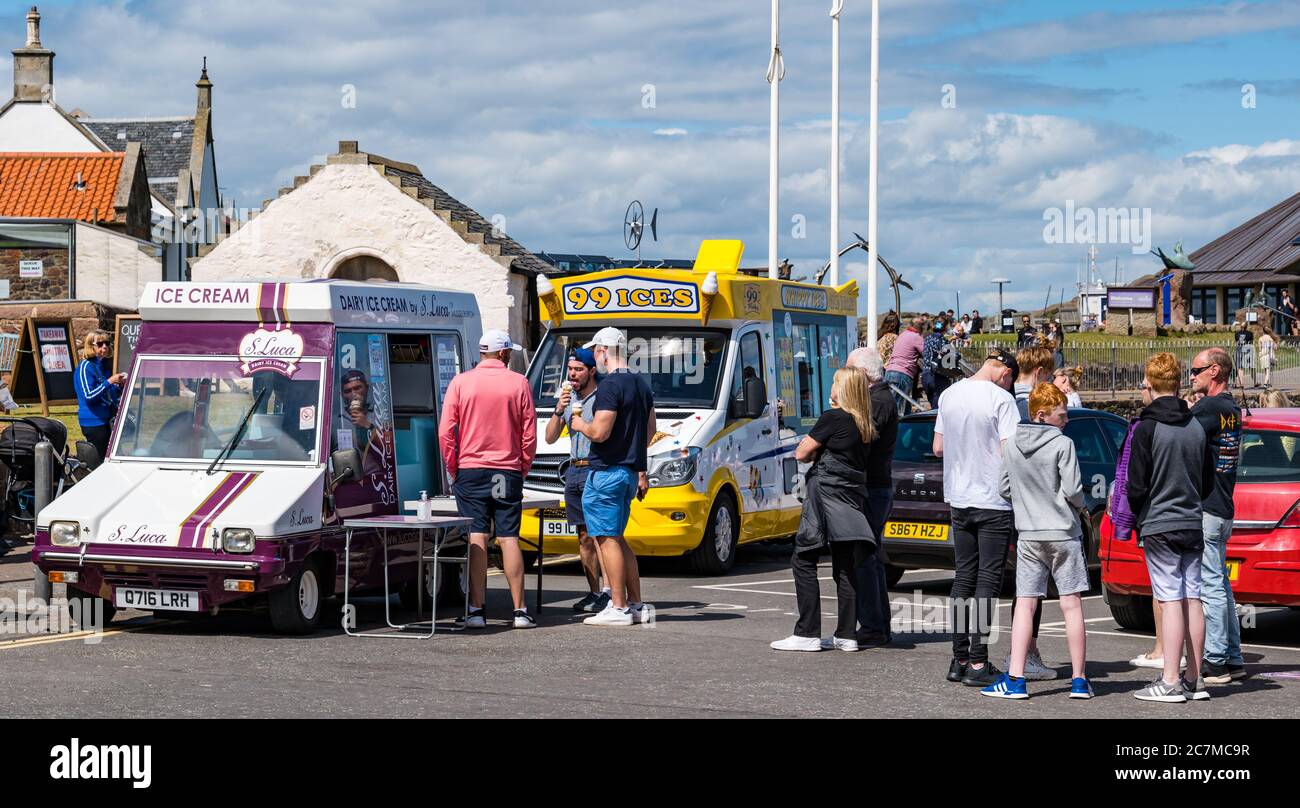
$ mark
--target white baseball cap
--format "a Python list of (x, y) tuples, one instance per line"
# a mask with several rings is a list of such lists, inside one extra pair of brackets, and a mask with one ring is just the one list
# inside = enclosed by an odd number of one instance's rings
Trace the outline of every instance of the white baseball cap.
[(522, 347), (512, 341), (509, 335), (505, 331), (495, 329), (484, 332), (480, 340), (479, 349), (481, 353), (485, 353), (506, 350), (521, 351)]
[(592, 340), (582, 347), (590, 349), (596, 346), (611, 347), (626, 347), (626, 337), (620, 329), (611, 326), (603, 328), (596, 332)]

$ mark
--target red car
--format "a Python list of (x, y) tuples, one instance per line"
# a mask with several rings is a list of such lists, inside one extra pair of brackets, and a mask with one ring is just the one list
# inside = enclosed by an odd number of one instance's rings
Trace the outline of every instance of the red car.
[[(1231, 587), (1238, 604), (1300, 607), (1300, 408), (1254, 409), (1243, 415), (1242, 445), (1234, 498), (1235, 516), (1227, 548), (1227, 562)], [(1144, 555), (1132, 535), (1125, 541), (1114, 541), (1109, 516), (1103, 518), (1100, 555), (1104, 596), (1117, 623), (1125, 628), (1152, 629), (1151, 591)]]

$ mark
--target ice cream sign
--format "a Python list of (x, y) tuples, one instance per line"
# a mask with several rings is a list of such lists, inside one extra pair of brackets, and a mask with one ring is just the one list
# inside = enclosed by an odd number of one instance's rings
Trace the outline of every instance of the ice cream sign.
[(563, 310), (566, 315), (631, 313), (700, 314), (700, 289), (695, 283), (642, 277), (629, 275), (567, 284), (562, 288)]
[(239, 356), (242, 363), (240, 367), (241, 372), (247, 375), (264, 370), (270, 370), (291, 378), (296, 371), (304, 352), (304, 339), (287, 327), (277, 331), (260, 328), (255, 331), (247, 334), (240, 341)]

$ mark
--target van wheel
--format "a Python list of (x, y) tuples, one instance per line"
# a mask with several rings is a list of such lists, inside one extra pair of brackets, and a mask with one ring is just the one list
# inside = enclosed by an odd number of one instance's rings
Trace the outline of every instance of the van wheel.
[(538, 563), (538, 553), (535, 551), (527, 551), (521, 550), (523, 569), (525, 573), (530, 573), (535, 571)]
[(713, 575), (723, 574), (731, 569), (735, 561), (739, 530), (739, 520), (735, 503), (730, 493), (723, 492), (717, 499), (710, 513), (703, 538), (699, 546), (688, 555), (691, 569), (698, 574)]
[(322, 587), (315, 561), (307, 561), (291, 579), (287, 586), (268, 594), (271, 623), (277, 633), (299, 635), (310, 634), (316, 630), (322, 610)]
[[(432, 590), (432, 583), (431, 565), (422, 563), (418, 565), (420, 569), (419, 583), (416, 579), (409, 580), (401, 586), (398, 593), (401, 607), (407, 611), (413, 612), (417, 610), (417, 595), (419, 595), (420, 602), (427, 611), (434, 602), (434, 594)], [(420, 594), (417, 587), (422, 583), (424, 587), (424, 593)]]
[(905, 572), (905, 568), (893, 565), (887, 564), (885, 566), (887, 588), (893, 588), (897, 586)]
[(1107, 592), (1107, 602), (1113, 618), (1120, 627), (1131, 630), (1149, 631), (1154, 630), (1154, 618), (1150, 598), (1118, 594), (1113, 592)]

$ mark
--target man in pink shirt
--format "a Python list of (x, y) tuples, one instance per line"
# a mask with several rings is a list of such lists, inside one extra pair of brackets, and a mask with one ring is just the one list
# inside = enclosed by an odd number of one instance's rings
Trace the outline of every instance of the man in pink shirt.
[(469, 557), (469, 614), (464, 621), (465, 628), (485, 628), (485, 599), (487, 564), (487, 542), (495, 529), (514, 606), (514, 628), (530, 628), (536, 625), (525, 604), (523, 558), (518, 545), (524, 480), (532, 464), (536, 450), (536, 423), (531, 389), (524, 376), (508, 369), (512, 351), (521, 350), (504, 331), (490, 330), (480, 339), (480, 360), (475, 368), (452, 378), (444, 398), (439, 430), (439, 442), (460, 515), (471, 518)]
[(912, 318), (909, 325), (898, 337), (889, 360), (885, 368), (885, 379), (893, 390), (899, 416), (907, 415), (911, 410), (911, 403), (904, 395), (910, 397), (915, 389), (915, 381), (920, 371), (924, 347), (924, 339), (922, 335), (926, 322), (925, 316), (917, 316)]

